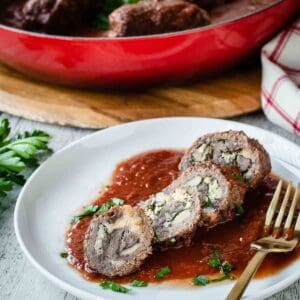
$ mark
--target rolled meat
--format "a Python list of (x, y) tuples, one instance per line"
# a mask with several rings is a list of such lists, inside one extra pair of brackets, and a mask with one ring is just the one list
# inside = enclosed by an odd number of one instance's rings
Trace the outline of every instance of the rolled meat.
[(210, 162), (197, 164), (183, 171), (179, 177), (163, 190), (144, 202), (140, 203), (140, 207), (144, 209), (145, 213), (151, 221), (155, 236), (154, 240), (157, 246), (162, 249), (170, 247), (180, 247), (184, 245), (189, 245), (193, 237), (198, 226), (211, 227), (232, 219), (234, 212), (235, 206), (243, 202), (245, 190), (245, 186), (239, 182), (231, 178), (231, 174), (229, 174), (222, 169)]
[(84, 243), (84, 253), (86, 262), (88, 267), (97, 272), (110, 277), (115, 276), (123, 276), (131, 273), (138, 269), (147, 257), (152, 254), (152, 248), (151, 244), (153, 237), (153, 231), (149, 221), (141, 208), (136, 207), (132, 207), (128, 205), (116, 206), (112, 208), (107, 212), (92, 220), (86, 233)]
[(250, 187), (254, 187), (258, 185), (266, 175), (270, 172), (271, 168), (270, 158), (267, 152), (261, 144), (257, 140), (249, 138), (243, 131), (227, 131), (223, 132), (220, 132), (208, 134), (201, 137), (187, 150), (179, 165), (180, 170), (184, 170), (197, 163), (211, 160), (217, 165), (234, 167), (239, 170), (241, 179)]
[(135, 36), (164, 33), (194, 28), (206, 25), (210, 23), (209, 17), (206, 11), (202, 9), (195, 4), (182, 0), (163, 0), (159, 1), (149, 0), (145, 0), (135, 4), (123, 5), (111, 13), (109, 17), (110, 29), (109, 36), (114, 37), (131, 36)]

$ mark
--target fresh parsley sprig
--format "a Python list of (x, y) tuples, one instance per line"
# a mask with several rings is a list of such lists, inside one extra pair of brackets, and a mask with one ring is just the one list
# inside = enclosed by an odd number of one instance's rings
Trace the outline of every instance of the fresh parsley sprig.
[(51, 152), (51, 148), (48, 148), (48, 143), (51, 138), (47, 133), (40, 131), (26, 132), (10, 137), (10, 128), (8, 119), (2, 119), (0, 122), (0, 197), (4, 197), (13, 189), (15, 185), (22, 185), (25, 183), (26, 179), (23, 172), (29, 169), (35, 168), (39, 165), (40, 153)]

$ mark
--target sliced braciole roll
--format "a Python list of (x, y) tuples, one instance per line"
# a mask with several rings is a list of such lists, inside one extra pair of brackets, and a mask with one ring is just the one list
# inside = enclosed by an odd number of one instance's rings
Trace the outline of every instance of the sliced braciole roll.
[(107, 212), (92, 220), (86, 233), (84, 243), (84, 253), (87, 266), (91, 269), (107, 276), (123, 276), (131, 273), (138, 269), (147, 257), (152, 254), (152, 248), (151, 244), (153, 239), (153, 230), (149, 221), (142, 209), (136, 207), (132, 207), (128, 205), (118, 206), (112, 208)]
[(140, 204), (151, 221), (155, 235), (154, 241), (160, 248), (177, 247), (190, 244), (194, 234), (198, 226), (203, 226), (210, 227), (233, 218), (235, 206), (243, 202), (245, 190), (245, 186), (235, 180), (231, 179), (231, 175), (225, 172), (219, 167), (210, 162), (206, 162), (191, 167), (182, 172), (179, 177), (166, 188)]
[(188, 149), (183, 157), (179, 166), (182, 171), (197, 163), (211, 160), (216, 164), (223, 166), (227, 166), (236, 167), (239, 171), (238, 177), (245, 182), (248, 186), (253, 187), (257, 186), (268, 173), (270, 172), (271, 168), (270, 158), (267, 152), (261, 144), (257, 140), (250, 138), (242, 131), (227, 131), (223, 132), (220, 132), (208, 134), (201, 137)]

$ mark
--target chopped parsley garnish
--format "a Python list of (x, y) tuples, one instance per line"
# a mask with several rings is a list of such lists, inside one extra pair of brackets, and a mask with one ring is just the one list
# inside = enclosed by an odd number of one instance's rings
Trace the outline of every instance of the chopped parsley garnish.
[(212, 258), (209, 259), (208, 263), (211, 267), (219, 269), (221, 273), (222, 273), (226, 276), (228, 276), (233, 269), (233, 265), (226, 261), (224, 262), (222, 262), (218, 251), (217, 250), (213, 250), (213, 254)]
[(131, 290), (110, 280), (105, 280), (99, 285), (104, 289), (109, 289), (115, 292), (123, 293), (127, 293)]
[(81, 214), (73, 217), (71, 220), (71, 224), (75, 224), (76, 223), (83, 218), (87, 216), (92, 215), (99, 209), (99, 206), (97, 205), (91, 205), (87, 206)]
[(96, 16), (94, 23), (95, 28), (101, 30), (108, 30), (109, 28), (109, 21), (108, 16), (116, 9), (121, 6), (125, 4), (134, 4), (140, 1), (138, 0), (102, 0), (101, 5), (101, 10)]
[(195, 285), (199, 285), (204, 286), (208, 284), (209, 284), (210, 281), (209, 280), (206, 276), (200, 275), (196, 276), (194, 279), (193, 277), (192, 283)]
[(153, 239), (155, 243), (159, 242), (160, 240), (159, 236), (154, 232), (154, 238)]
[(136, 287), (147, 287), (148, 285), (148, 283), (144, 281), (134, 280), (131, 282), (131, 286)]
[(17, 134), (11, 137), (9, 136), (11, 131), (8, 119), (2, 119), (0, 122), (0, 198), (4, 197), (17, 185), (23, 185), (26, 181), (27, 176), (29, 172), (24, 171), (31, 171), (39, 165), (39, 161), (43, 158), (41, 154), (50, 153), (52, 149), (48, 148), (48, 143), (51, 137), (45, 132), (36, 130), (31, 132), (25, 132), (21, 134)]
[(106, 202), (100, 206), (96, 205), (90, 205), (86, 207), (82, 213), (78, 215), (73, 217), (71, 220), (71, 224), (75, 224), (76, 223), (83, 218), (90, 215), (94, 215), (98, 216), (103, 213), (108, 211), (111, 207), (116, 206), (122, 205), (125, 202), (121, 199), (117, 198), (112, 198), (112, 199)]
[(67, 258), (68, 257), (68, 253), (64, 252), (61, 252), (60, 255), (62, 258)]
[(225, 276), (229, 274), (233, 269), (232, 263), (231, 265), (229, 262), (224, 262), (221, 266), (221, 270), (222, 272)]
[(204, 206), (205, 208), (210, 207), (214, 206), (213, 205), (213, 204), (211, 199), (208, 195)]
[(213, 282), (218, 282), (229, 279), (233, 281), (234, 277), (230, 275), (230, 274), (233, 269), (233, 265), (226, 261), (222, 262), (218, 251), (213, 249), (212, 258), (210, 258), (208, 262), (209, 266), (210, 266), (216, 269), (219, 269), (220, 271), (223, 275), (222, 277), (210, 280), (205, 276), (201, 275), (199, 275), (194, 278), (193, 277), (192, 283), (195, 285), (201, 285), (203, 286)]
[(235, 175), (235, 179), (241, 182), (244, 182), (245, 180), (242, 174), (240, 173), (239, 173)]
[(226, 275), (222, 276), (222, 277), (211, 280), (211, 282), (220, 282), (226, 280), (234, 280), (234, 277), (229, 275)]
[(222, 266), (221, 260), (219, 254), (217, 250), (213, 250), (213, 253), (212, 258), (209, 259), (208, 263), (211, 267), (216, 268), (220, 268), (221, 264)]
[(236, 216), (242, 216), (244, 213), (244, 209), (241, 204), (236, 204), (235, 209)]
[(101, 205), (97, 211), (96, 210), (96, 215), (98, 216), (103, 213), (108, 211), (111, 207), (116, 206), (118, 206), (123, 205), (124, 201), (122, 199), (116, 198), (112, 198), (112, 199), (108, 201)]
[(165, 267), (163, 267), (155, 276), (155, 278), (159, 280), (163, 278), (169, 274), (171, 273), (171, 269), (167, 266)]

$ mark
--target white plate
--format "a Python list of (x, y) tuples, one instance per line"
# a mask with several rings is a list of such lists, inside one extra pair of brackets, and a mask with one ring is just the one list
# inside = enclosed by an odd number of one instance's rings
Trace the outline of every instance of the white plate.
[[(94, 199), (99, 191), (100, 186), (108, 181), (112, 171), (117, 163), (135, 154), (146, 150), (164, 148), (183, 148), (189, 146), (196, 138), (204, 133), (230, 129), (239, 130), (244, 130), (249, 136), (257, 138), (271, 154), (273, 166), (273, 171), (296, 182), (300, 176), (300, 172), (287, 164), (283, 167), (278, 158), (294, 165), (300, 162), (300, 148), (294, 144), (274, 134), (258, 128), (234, 122), (217, 119), (193, 118), (164, 118), (135, 122), (122, 125), (103, 130), (82, 139), (72, 144), (55, 154), (42, 165), (31, 177), (23, 189), (17, 201), (15, 212), (15, 229), (17, 237), (22, 249), (33, 265), (55, 284), (71, 293), (84, 299), (134, 299), (153, 300), (158, 299), (169, 300), (224, 299), (234, 283), (226, 283), (199, 288), (187, 289), (175, 285), (170, 288), (170, 284), (155, 285), (151, 284), (148, 288), (142, 289), (135, 288), (132, 293), (125, 295), (102, 290), (97, 284), (86, 281), (58, 255), (64, 248), (64, 235), (71, 217), (77, 209)], [(260, 280), (253, 280), (246, 292), (246, 299), (260, 299), (268, 296), (286, 287), (300, 277), (300, 259), (273, 276)]]

